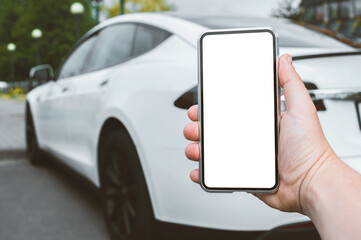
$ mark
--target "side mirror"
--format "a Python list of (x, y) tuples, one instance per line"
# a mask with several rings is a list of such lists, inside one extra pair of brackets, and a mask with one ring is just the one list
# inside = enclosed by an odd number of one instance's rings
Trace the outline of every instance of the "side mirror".
[(52, 67), (48, 64), (43, 64), (45, 65), (34, 66), (36, 67), (31, 68), (30, 73), (29, 75), (32, 80), (37, 80), (41, 82), (46, 82), (54, 79), (54, 72)]

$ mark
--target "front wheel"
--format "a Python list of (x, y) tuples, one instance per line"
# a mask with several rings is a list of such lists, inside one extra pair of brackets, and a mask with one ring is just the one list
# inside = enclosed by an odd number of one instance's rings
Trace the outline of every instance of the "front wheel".
[(100, 178), (105, 218), (107, 227), (111, 237), (114, 240), (139, 240), (137, 239), (148, 240), (153, 239), (154, 223), (153, 213), (146, 183), (135, 147), (128, 134), (123, 131), (118, 130), (110, 134), (101, 150), (100, 159)]
[(36, 166), (40, 165), (44, 163), (44, 157), (40, 149), (39, 150), (38, 142), (35, 129), (33, 119), (30, 110), (29, 106), (27, 106), (26, 111), (26, 138), (27, 156), (31, 164)]

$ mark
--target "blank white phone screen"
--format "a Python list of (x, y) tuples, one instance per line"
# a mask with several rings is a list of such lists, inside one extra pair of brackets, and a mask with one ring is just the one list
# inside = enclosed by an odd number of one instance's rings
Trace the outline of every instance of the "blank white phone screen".
[(202, 120), (203, 134), (202, 144), (203, 152), (203, 184), (208, 188), (230, 188), (235, 189), (239, 188), (252, 189), (272, 188), (276, 184), (275, 121), (276, 108), (275, 103), (275, 74), (274, 69), (275, 59), (273, 35), (269, 32), (262, 32), (221, 34), (208, 34), (203, 36), (201, 61), (202, 67), (202, 106), (203, 116)]

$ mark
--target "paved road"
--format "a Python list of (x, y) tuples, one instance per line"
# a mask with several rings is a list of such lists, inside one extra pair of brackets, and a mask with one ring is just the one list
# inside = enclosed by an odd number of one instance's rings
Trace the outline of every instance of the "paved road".
[[(0, 240), (83, 240), (105, 240), (109, 239), (102, 216), (100, 202), (97, 195), (75, 177), (63, 168), (51, 161), (41, 167), (33, 167), (27, 160), (25, 156), (24, 115), (24, 102), (0, 99)], [(277, 234), (273, 239), (320, 239), (311, 231), (311, 237), (297, 238), (291, 231), (292, 237), (280, 238)], [(187, 239), (209, 239), (201, 233), (198, 237), (196, 232), (187, 231)], [(177, 239), (183, 239), (183, 230), (180, 234), (170, 237), (159, 237), (159, 239), (172, 239), (178, 235)], [(215, 237), (222, 239), (230, 239), (218, 233)], [(214, 235), (211, 230), (209, 236)]]
[(7, 151), (7, 152), (12, 151), (25, 150), (25, 130), (24, 121), (25, 105), (23, 101), (9, 100), (0, 100), (0, 158), (6, 158), (2, 152)]
[(81, 239), (96, 240), (109, 239), (106, 230), (101, 213), (99, 200), (95, 194), (79, 182), (70, 174), (51, 162), (43, 167), (34, 167), (29, 164), (25, 157), (24, 116), (24, 103), (10, 100), (0, 100), (0, 216), (0, 240), (21, 240), (25, 239), (32, 240), (77, 240)]
[(92, 239), (96, 240), (108, 239), (106, 229), (104, 225), (99, 202), (95, 194), (90, 191), (81, 184), (75, 181), (72, 176), (61, 170), (53, 164), (48, 164), (47, 166), (39, 168), (31, 166), (25, 159), (21, 160), (0, 160), (0, 239), (13, 240), (27, 239), (32, 240), (55, 240), (60, 239), (65, 240)]

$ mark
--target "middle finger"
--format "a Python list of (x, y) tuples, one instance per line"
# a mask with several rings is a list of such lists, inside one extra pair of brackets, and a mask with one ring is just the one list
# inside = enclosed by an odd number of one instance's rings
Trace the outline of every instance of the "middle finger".
[(193, 122), (189, 123), (185, 126), (183, 131), (185, 138), (191, 141), (198, 141), (199, 139), (199, 123), (197, 122)]
[(200, 155), (199, 144), (197, 143), (192, 143), (188, 144), (188, 145), (185, 150), (185, 154), (187, 158), (194, 161), (198, 161), (200, 157)]

